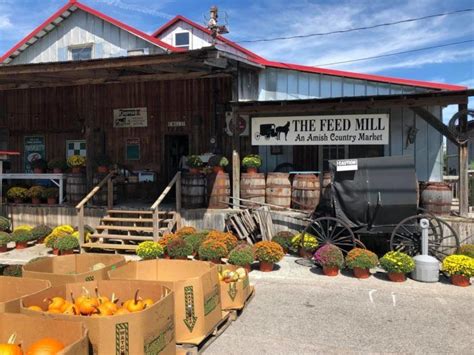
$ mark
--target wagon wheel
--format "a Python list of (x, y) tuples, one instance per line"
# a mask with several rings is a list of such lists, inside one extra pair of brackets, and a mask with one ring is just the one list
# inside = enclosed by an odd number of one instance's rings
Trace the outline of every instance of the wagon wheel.
[(391, 236), (390, 245), (391, 250), (399, 250), (411, 256), (417, 255), (421, 253), (421, 228), (419, 223), (422, 218), (426, 218), (429, 222), (428, 237), (428, 253), (440, 260), (456, 251), (460, 244), (458, 236), (451, 226), (443, 220), (431, 214), (422, 214), (409, 217), (401, 221), (394, 229)]
[(332, 217), (320, 217), (310, 222), (308, 226), (306, 227), (305, 232), (315, 236), (320, 246), (327, 244), (332, 244), (339, 247), (343, 253), (345, 253), (357, 246), (365, 248), (365, 246), (359, 241), (355, 237), (354, 233), (348, 225), (339, 219)]
[(258, 131), (256, 134), (255, 132), (255, 139), (258, 140), (260, 139), (261, 135)]

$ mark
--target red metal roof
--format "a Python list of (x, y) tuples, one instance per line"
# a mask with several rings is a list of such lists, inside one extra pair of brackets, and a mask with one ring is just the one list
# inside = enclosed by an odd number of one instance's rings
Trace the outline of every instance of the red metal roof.
[[(282, 62), (270, 61), (258, 55), (230, 40), (222, 36), (218, 36), (219, 40), (235, 49), (240, 51), (247, 55), (249, 59), (259, 64), (269, 67), (293, 70), (311, 73), (322, 74), (356, 79), (373, 81), (392, 84), (414, 86), (424, 88), (442, 90), (464, 90), (468, 88), (464, 86), (415, 80), (367, 74), (323, 68)], [(180, 15), (178, 15), (154, 32), (152, 36), (156, 37), (178, 22), (182, 21), (208, 34), (212, 34), (210, 30)]]
[(162, 41), (139, 30), (110, 17), (75, 0), (69, 0), (69, 2), (62, 7), (45, 21), (19, 42), (11, 49), (4, 54), (0, 59), (0, 63), (2, 63), (14, 53), (25, 45), (39, 33), (56, 20), (61, 17), (61, 15), (68, 11), (74, 11), (79, 9), (97, 17), (141, 38), (164, 49), (174, 52), (185, 51), (181, 48), (176, 48)]

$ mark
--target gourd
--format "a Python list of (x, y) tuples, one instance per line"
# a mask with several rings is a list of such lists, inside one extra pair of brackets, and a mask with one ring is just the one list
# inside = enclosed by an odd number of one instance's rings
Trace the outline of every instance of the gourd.
[(64, 344), (55, 339), (51, 338), (43, 338), (36, 342), (31, 345), (25, 355), (54, 355), (64, 349)]
[(15, 344), (16, 338), (16, 334), (12, 334), (8, 340), (7, 343), (1, 344), (0, 345), (0, 355), (23, 355), (23, 353), (20, 346)]

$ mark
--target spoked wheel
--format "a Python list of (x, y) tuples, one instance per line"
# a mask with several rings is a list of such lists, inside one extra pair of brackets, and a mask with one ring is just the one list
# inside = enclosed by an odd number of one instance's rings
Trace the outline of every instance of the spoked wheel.
[(455, 252), (460, 245), (458, 236), (451, 226), (443, 220), (429, 213), (409, 217), (401, 221), (394, 229), (391, 236), (390, 245), (391, 250), (396, 250), (401, 251), (411, 256), (415, 256), (421, 253), (421, 233), (420, 220), (424, 218), (429, 221), (428, 236), (428, 253), (441, 261), (445, 257)]
[(361, 242), (357, 239), (355, 237), (354, 233), (348, 225), (339, 219), (332, 217), (320, 217), (310, 222), (306, 228), (304, 233), (308, 233), (316, 237), (319, 246), (326, 244), (332, 244), (339, 247), (343, 253), (346, 253), (357, 246), (365, 248)]

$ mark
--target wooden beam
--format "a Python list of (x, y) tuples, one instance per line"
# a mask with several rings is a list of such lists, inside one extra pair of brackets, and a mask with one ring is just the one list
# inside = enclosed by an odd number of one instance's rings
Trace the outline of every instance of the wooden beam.
[[(240, 135), (236, 128), (234, 130), (232, 140), (232, 197), (234, 198), (234, 202), (240, 198)], [(238, 74), (233, 76), (232, 81), (232, 101), (239, 101), (239, 78)], [(238, 115), (234, 107), (232, 107), (232, 115), (233, 127), (238, 127)], [(233, 207), (235, 209), (239, 209), (239, 207), (234, 204)]]
[(409, 107), (414, 112), (421, 118), (434, 128), (440, 133), (451, 141), (456, 145), (459, 146), (458, 138), (456, 132), (454, 132), (439, 119), (427, 110), (421, 107)]
[[(459, 145), (459, 212), (460, 216), (464, 217), (468, 217), (469, 213), (469, 204), (468, 199), (469, 195), (468, 158), (468, 142)], [(468, 118), (467, 111), (466, 114), (461, 116), (459, 119), (459, 130), (462, 134), (467, 133), (468, 125), (467, 126)], [(463, 104), (458, 107), (460, 112), (467, 109), (467, 104)]]

